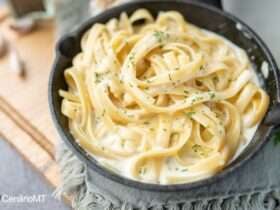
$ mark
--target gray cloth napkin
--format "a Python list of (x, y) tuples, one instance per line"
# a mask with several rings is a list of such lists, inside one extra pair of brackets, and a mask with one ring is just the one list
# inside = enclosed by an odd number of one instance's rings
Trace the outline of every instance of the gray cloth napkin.
[(74, 209), (85, 210), (95, 209), (98, 210), (127, 210), (140, 209), (159, 210), (163, 209), (176, 210), (250, 210), (280, 210), (280, 145), (276, 145), (271, 140), (257, 155), (240, 169), (216, 183), (195, 189), (184, 193), (180, 199), (175, 201), (171, 198), (159, 193), (156, 195), (150, 192), (132, 191), (123, 187), (119, 187), (109, 190), (103, 188), (109, 189), (110, 186), (115, 187), (111, 182), (106, 180), (85, 166), (62, 142), (59, 146), (58, 155), (57, 159), (60, 166), (60, 170), (62, 177), (62, 184), (57, 190), (57, 196), (66, 193), (73, 196), (73, 200), (72, 204)]
[[(74, 197), (72, 204), (74, 209), (85, 210), (94, 209), (107, 210), (131, 210), (135, 209), (160, 210), (168, 209), (173, 210), (237, 210), (265, 210), (263, 209), (271, 210), (275, 209), (280, 210), (280, 145), (276, 146), (271, 140), (257, 155), (240, 169), (221, 180), (213, 184), (197, 188), (188, 192), (176, 193), (176, 200), (168, 194), (143, 191), (140, 191), (122, 186), (104, 178), (90, 169), (84, 164), (62, 143), (58, 147), (57, 156), (57, 160), (60, 166), (60, 170), (62, 178), (62, 183), (55, 193), (59, 196), (64, 193), (69, 194)], [(85, 11), (87, 0), (83, 0), (83, 2), (71, 0), (64, 0), (64, 2), (71, 2), (72, 6), (68, 10), (65, 6), (58, 16), (57, 20), (59, 27), (59, 34), (69, 32), (73, 26), (83, 20), (89, 14), (88, 10)], [(70, 15), (75, 17), (67, 18)], [(95, 12), (91, 10), (91, 15)], [(65, 3), (60, 5), (67, 5)]]

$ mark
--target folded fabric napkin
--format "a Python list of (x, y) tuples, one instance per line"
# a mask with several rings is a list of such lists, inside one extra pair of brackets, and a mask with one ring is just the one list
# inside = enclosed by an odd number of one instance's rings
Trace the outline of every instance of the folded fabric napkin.
[[(72, 195), (73, 200), (72, 204), (74, 209), (85, 210), (94, 209), (107, 210), (130, 210), (137, 209), (158, 210), (162, 209), (179, 210), (212, 210), (265, 210), (263, 209), (271, 210), (275, 209), (280, 210), (280, 145), (276, 146), (271, 140), (255, 157), (239, 169), (223, 179), (215, 183), (186, 192), (180, 199), (175, 201), (171, 198), (159, 193), (156, 195), (152, 192), (144, 192), (130, 189), (124, 186), (120, 186), (112, 191), (105, 190), (114, 184), (92, 171), (75, 156), (62, 142), (58, 145), (57, 160), (60, 166), (62, 181), (61, 185), (56, 192), (58, 196), (64, 193)], [(78, 23), (84, 19), (89, 13), (85, 11), (87, 0), (80, 1), (68, 0), (64, 0), (67, 4), (72, 6), (68, 8), (62, 5), (63, 10), (59, 10), (58, 17), (59, 33), (68, 32), (70, 28), (73, 29), (73, 25)], [(95, 13), (96, 11), (91, 12), (91, 14)]]

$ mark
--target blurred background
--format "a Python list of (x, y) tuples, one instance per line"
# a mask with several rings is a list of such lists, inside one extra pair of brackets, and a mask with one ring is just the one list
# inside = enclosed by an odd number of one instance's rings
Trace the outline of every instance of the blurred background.
[(225, 10), (228, 11), (238, 17), (246, 23), (253, 29), (258, 33), (268, 46), (272, 52), (279, 66), (280, 62), (280, 15), (279, 11), (280, 7), (280, 0), (265, 0), (267, 1), (259, 0), (223, 0), (223, 5)]
[[(114, 0), (8, 0), (10, 1), (0, 0), (0, 159), (1, 163), (0, 170), (0, 209), (23, 210), (42, 209), (69, 209), (67, 202), (55, 200), (52, 196), (52, 192), (59, 183), (59, 170), (55, 162), (55, 146), (59, 139), (53, 127), (48, 110), (47, 87), (48, 79), (54, 55), (55, 42), (63, 32), (72, 31), (76, 24), (109, 7)], [(276, 60), (280, 65), (280, 0), (223, 0), (223, 6), (225, 10), (240, 18), (255, 30), (263, 39), (271, 50)], [(6, 195), (12, 196), (31, 195), (45, 195), (44, 201), (39, 203), (7, 203), (1, 202), (1, 196)]]

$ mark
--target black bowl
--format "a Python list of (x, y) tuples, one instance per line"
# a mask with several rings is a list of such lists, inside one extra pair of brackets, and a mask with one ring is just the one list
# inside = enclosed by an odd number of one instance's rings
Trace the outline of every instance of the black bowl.
[[(261, 123), (251, 142), (238, 158), (230, 164), (221, 172), (210, 178), (191, 183), (172, 185), (164, 185), (150, 184), (134, 181), (118, 175), (108, 170), (102, 166), (82, 148), (78, 145), (69, 131), (68, 126), (67, 119), (61, 112), (61, 98), (58, 94), (58, 89), (67, 89), (63, 74), (64, 70), (71, 65), (72, 59), (80, 50), (80, 41), (83, 34), (96, 22), (105, 22), (114, 17), (118, 17), (121, 12), (125, 11), (129, 14), (139, 8), (147, 8), (153, 15), (157, 15), (158, 11), (173, 10), (178, 11), (185, 16), (186, 20), (198, 26), (222, 35), (237, 45), (246, 50), (255, 68), (264, 88), (270, 96), (271, 102), (271, 106), (279, 103), (279, 74), (277, 70), (277, 66), (269, 50), (261, 39), (252, 29), (239, 19), (228, 13), (204, 4), (186, 1), (166, 0), (157, 1), (153, 0), (145, 1), (127, 3), (122, 5), (108, 10), (82, 24), (77, 30), (61, 38), (57, 45), (56, 52), (56, 57), (50, 77), (49, 86), (49, 104), (54, 122), (61, 137), (69, 147), (82, 161), (88, 165), (96, 175), (92, 177), (97, 185), (103, 189), (108, 190), (114, 195), (125, 200), (125, 195), (119, 191), (130, 193), (145, 193), (149, 192), (151, 199), (158, 199), (163, 200), (171, 198), (175, 200), (196, 187), (204, 186), (217, 181), (229, 175), (232, 171), (236, 170), (244, 163), (251, 159), (268, 140), (274, 126)], [(270, 74), (268, 78), (264, 78), (261, 72), (262, 61), (266, 61), (269, 65)]]

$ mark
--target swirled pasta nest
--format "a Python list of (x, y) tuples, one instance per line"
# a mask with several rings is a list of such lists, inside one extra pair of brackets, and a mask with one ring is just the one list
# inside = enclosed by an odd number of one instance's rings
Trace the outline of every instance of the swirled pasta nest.
[(138, 9), (130, 17), (125, 13), (120, 14), (119, 19), (113, 18), (104, 24), (96, 23), (85, 33), (81, 41), (81, 51), (73, 60), (73, 65), (65, 70), (65, 79), (68, 85), (68, 91), (60, 90), (60, 94), (63, 98), (62, 109), (63, 114), (68, 117), (70, 131), (78, 142), (103, 165), (119, 174), (139, 181), (163, 184), (191, 182), (211, 176), (220, 171), (233, 158), (244, 139), (249, 141), (244, 134), (246, 130), (254, 127), (261, 121), (268, 107), (269, 99), (264, 90), (259, 87), (249, 61), (245, 52), (220, 36), (201, 29), (185, 21), (182, 15), (175, 11), (161, 12), (155, 19), (146, 9)]

